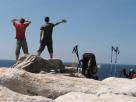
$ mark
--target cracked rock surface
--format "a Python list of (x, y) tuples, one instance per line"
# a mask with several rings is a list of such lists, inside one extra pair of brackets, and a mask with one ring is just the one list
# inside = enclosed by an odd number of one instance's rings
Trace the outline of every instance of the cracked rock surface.
[(64, 74), (54, 74), (50, 73), (46, 74), (36, 74), (17, 69), (12, 68), (0, 68), (0, 102), (92, 102), (109, 102), (110, 99), (110, 102), (135, 102), (136, 98), (136, 79), (131, 79), (115, 78), (111, 77), (106, 79), (102, 81), (98, 81), (91, 79), (73, 77), (67, 76)]
[[(76, 77), (72, 76), (72, 77), (67, 74), (69, 73), (34, 73), (28, 72), (25, 70), (20, 69), (20, 65), (19, 64), (19, 68), (0, 68), (0, 102), (136, 102), (136, 79), (130, 79), (120, 78), (110, 77), (104, 80), (100, 81), (91, 79), (87, 79), (83, 77), (76, 75)], [(25, 66), (26, 65), (22, 65), (25, 63), (24, 61), (23, 64), (21, 63), (20, 62), (21, 66)], [(29, 64), (28, 60), (27, 61)]]

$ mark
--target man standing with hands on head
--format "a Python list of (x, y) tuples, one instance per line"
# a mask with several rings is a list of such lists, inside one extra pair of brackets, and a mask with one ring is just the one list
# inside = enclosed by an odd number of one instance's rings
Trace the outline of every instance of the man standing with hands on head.
[(19, 19), (13, 19), (12, 22), (16, 30), (16, 52), (15, 50), (16, 58), (16, 63), (18, 61), (20, 53), (20, 49), (22, 48), (22, 49), (24, 53), (24, 54), (28, 54), (28, 48), (25, 34), (26, 30), (26, 29), (29, 25), (31, 22), (32, 21), (26, 20), (23, 18)]
[(64, 19), (54, 24), (53, 23), (49, 23), (49, 19), (50, 20), (48, 16), (47, 17), (46, 16), (44, 20), (45, 22), (45, 23), (42, 27), (41, 25), (40, 31), (41, 29), (40, 34), (40, 46), (37, 52), (37, 55), (40, 56), (45, 47), (46, 46), (47, 46), (49, 54), (50, 54), (50, 57), (52, 60), (53, 56), (53, 43), (52, 36), (53, 28), (57, 25), (62, 24), (60, 23), (64, 23), (67, 21), (65, 20)]

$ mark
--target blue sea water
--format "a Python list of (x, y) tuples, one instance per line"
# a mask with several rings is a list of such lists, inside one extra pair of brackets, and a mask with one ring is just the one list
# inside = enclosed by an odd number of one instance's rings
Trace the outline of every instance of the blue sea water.
[(110, 64), (98, 64), (99, 68), (98, 66), (98, 71), (97, 76), (98, 74), (99, 78), (103, 79), (109, 77), (123, 77), (125, 76), (121, 75), (121, 71), (122, 69), (126, 69), (126, 70), (128, 74), (130, 69), (134, 69), (135, 73), (136, 71), (136, 65), (131, 65), (119, 64), (115, 64), (117, 65), (113, 64), (112, 65)]
[[(120, 77), (120, 71), (125, 68), (127, 71), (128, 73), (129, 69), (133, 68), (136, 72), (136, 65), (131, 65), (119, 64), (115, 65), (114, 63), (111, 67), (111, 64), (97, 64), (98, 66), (98, 73), (97, 74), (100, 79), (103, 79), (109, 77)], [(10, 67), (14, 65), (15, 64), (15, 60), (0, 60), (0, 67)], [(63, 63), (66, 65), (71, 63), (65, 62)], [(122, 77), (124, 77), (123, 75)]]
[(14, 65), (15, 64), (15, 60), (0, 60), (0, 67), (10, 67)]

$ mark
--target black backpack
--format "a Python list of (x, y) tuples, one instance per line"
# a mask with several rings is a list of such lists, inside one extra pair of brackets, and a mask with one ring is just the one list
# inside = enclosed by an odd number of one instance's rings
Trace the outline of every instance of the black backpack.
[(81, 68), (82, 66), (82, 75), (83, 73), (86, 77), (90, 78), (92, 78), (96, 77), (97, 70), (96, 59), (94, 54), (92, 53), (84, 53), (83, 56), (82, 61), (81, 59), (82, 64)]

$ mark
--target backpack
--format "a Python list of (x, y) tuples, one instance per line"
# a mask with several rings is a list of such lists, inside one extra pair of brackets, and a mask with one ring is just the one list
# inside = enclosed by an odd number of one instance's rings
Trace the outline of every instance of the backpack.
[(85, 53), (83, 54), (82, 63), (82, 75), (83, 73), (86, 77), (90, 78), (92, 78), (96, 77), (97, 70), (96, 59), (94, 54), (92, 53)]

